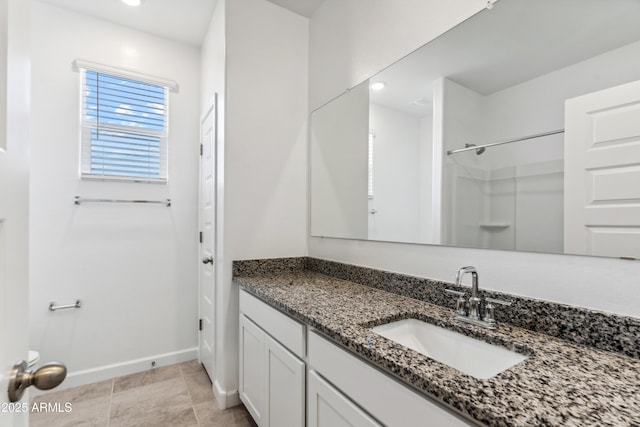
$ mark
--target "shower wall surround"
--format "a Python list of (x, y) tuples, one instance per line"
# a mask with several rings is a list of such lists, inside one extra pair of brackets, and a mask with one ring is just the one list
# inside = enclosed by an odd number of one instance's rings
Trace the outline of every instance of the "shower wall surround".
[[(489, 297), (510, 301), (514, 303), (509, 307), (497, 307), (496, 312), (497, 321), (506, 323), (559, 338), (574, 343), (621, 354), (635, 358), (640, 358), (640, 319), (596, 311), (567, 305), (521, 297), (508, 294), (482, 290), (481, 284), (481, 297)], [(311, 271), (441, 306), (449, 308), (453, 311), (455, 307), (455, 297), (444, 292), (445, 289), (468, 291), (468, 287), (458, 287), (451, 283), (310, 257), (288, 258), (234, 261), (233, 268), (233, 276), (266, 275)]]

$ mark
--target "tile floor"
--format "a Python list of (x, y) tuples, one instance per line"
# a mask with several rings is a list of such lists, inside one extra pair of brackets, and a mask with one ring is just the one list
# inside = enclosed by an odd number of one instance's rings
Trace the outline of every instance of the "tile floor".
[[(30, 408), (35, 403), (60, 403), (61, 412), (31, 412), (30, 417), (30, 427), (87, 427), (91, 426), (128, 427), (193, 427), (197, 426), (220, 427), (256, 427), (250, 415), (242, 405), (225, 410), (219, 410), (213, 394), (210, 381), (206, 373), (197, 360), (159, 368), (131, 375), (38, 396), (31, 401)], [(65, 403), (71, 403), (72, 411), (64, 413)]]

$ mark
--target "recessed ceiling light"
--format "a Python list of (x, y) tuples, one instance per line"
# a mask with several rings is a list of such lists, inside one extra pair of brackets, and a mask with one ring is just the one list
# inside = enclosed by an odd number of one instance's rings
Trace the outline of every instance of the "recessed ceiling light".
[(376, 82), (371, 84), (371, 89), (374, 90), (378, 91), (383, 89), (386, 87), (386, 83), (384, 82)]
[(134, 7), (139, 6), (143, 3), (144, 0), (120, 0), (126, 5)]

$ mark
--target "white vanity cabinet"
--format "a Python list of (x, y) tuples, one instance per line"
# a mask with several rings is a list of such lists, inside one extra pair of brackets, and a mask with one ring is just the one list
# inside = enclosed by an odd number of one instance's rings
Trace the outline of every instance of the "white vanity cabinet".
[(240, 291), (239, 393), (241, 399), (256, 422), (261, 427), (301, 427), (305, 425), (305, 363), (301, 360), (304, 356), (304, 326), (258, 300), (244, 291)]
[(313, 427), (377, 427), (435, 426), (460, 427), (476, 425), (431, 399), (417, 392), (356, 356), (313, 330), (307, 332), (306, 327), (241, 289), (240, 294), (240, 331), (239, 388), (240, 398), (260, 427), (279, 427), (304, 426)]

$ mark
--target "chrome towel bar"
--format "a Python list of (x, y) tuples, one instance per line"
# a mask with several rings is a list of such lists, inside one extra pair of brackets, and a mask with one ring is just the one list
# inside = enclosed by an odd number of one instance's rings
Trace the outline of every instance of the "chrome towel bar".
[(165, 201), (151, 200), (133, 200), (111, 199), (104, 199), (82, 198), (79, 196), (74, 196), (74, 204), (79, 205), (83, 203), (123, 203), (146, 204), (162, 204), (167, 206), (167, 207), (171, 206), (171, 199), (166, 199)]
[(81, 300), (77, 299), (74, 304), (56, 306), (54, 301), (49, 304), (49, 309), (50, 311), (54, 311), (63, 309), (80, 308), (81, 308)]
[[(450, 155), (462, 152), (473, 150), (479, 150), (495, 146), (534, 139), (546, 136), (554, 135), (564, 133), (564, 129), (556, 130), (535, 134), (513, 139), (480, 145), (467, 144), (465, 148), (456, 149), (447, 151), (447, 155)], [(478, 155), (483, 152), (476, 151)]]

